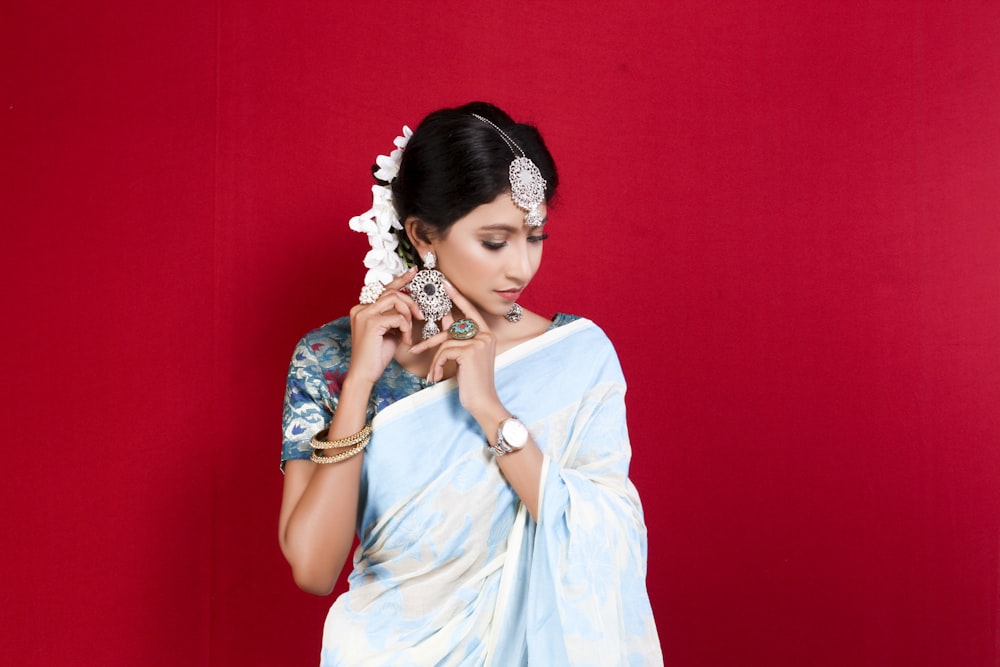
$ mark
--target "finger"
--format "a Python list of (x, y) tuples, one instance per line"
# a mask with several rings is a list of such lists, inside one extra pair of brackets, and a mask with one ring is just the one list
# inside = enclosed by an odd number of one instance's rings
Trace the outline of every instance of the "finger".
[[(389, 283), (384, 290), (376, 300), (375, 304), (383, 304), (388, 301), (396, 299), (402, 299), (408, 309), (410, 310), (411, 316), (421, 320), (425, 319), (423, 314), (407, 291), (403, 291), (411, 281), (417, 269), (413, 267)], [(379, 312), (385, 312), (386, 308), (382, 308)]]
[(411, 281), (417, 270), (415, 266), (409, 269), (386, 285), (386, 290), (391, 290), (398, 291)]
[(424, 321), (426, 318), (412, 298), (407, 294), (396, 291), (391, 292), (387, 292), (387, 296), (382, 297), (376, 302), (380, 307), (379, 312), (387, 312), (394, 309), (406, 312), (409, 318)]
[(474, 320), (482, 331), (488, 330), (480, 313), (448, 280), (444, 280), (446, 292), (451, 299), (455, 306), (457, 306), (466, 318)]
[[(352, 315), (352, 327), (360, 325), (363, 331), (375, 331), (377, 335), (384, 335), (390, 328), (397, 328), (405, 337), (412, 328), (412, 313), (404, 300), (400, 297), (389, 297), (374, 304), (362, 307), (363, 309)], [(395, 327), (387, 324), (387, 322), (403, 322), (402, 326)]]
[(416, 303), (413, 299), (409, 294), (405, 294), (404, 296), (413, 316), (417, 319), (422, 320), (427, 320), (424, 314)]
[(380, 298), (376, 303), (378, 313), (386, 313), (395, 311), (410, 317), (414, 316), (414, 305), (412, 300), (409, 296), (397, 291), (387, 292), (385, 296)]
[(450, 339), (440, 345), (431, 362), (428, 373), (427, 380), (437, 382), (443, 378), (446, 364), (453, 361), (461, 369), (463, 362), (473, 363), (483, 343), (474, 339), (460, 340)]
[(404, 291), (411, 281), (417, 270), (417, 267), (412, 267), (399, 277), (392, 281), (380, 297), (401, 297), (407, 305), (413, 317), (420, 320), (425, 320), (424, 315), (408, 291)]
[(376, 327), (376, 331), (379, 336), (384, 336), (394, 329), (399, 331), (404, 338), (409, 335), (412, 329), (412, 325), (406, 314), (396, 313), (382, 314), (373, 322)]
[(405, 321), (405, 325), (401, 325), (397, 327), (401, 335), (401, 340), (407, 345), (412, 345), (412, 338), (413, 324), (409, 313), (408, 312), (404, 315), (399, 316)]
[(423, 340), (410, 348), (410, 352), (413, 354), (419, 354), (431, 348), (438, 346), (450, 339), (447, 328), (446, 328), (441, 332), (434, 335), (427, 339)]
[(378, 296), (371, 302), (366, 302), (362, 301), (360, 305), (370, 305), (391, 294), (398, 293), (406, 287), (411, 281), (416, 272), (416, 268), (412, 267), (386, 284), (382, 284), (377, 282), (372, 284), (381, 286), (382, 290), (378, 292)]
[(413, 319), (412, 299), (396, 290), (387, 290), (372, 304), (365, 304), (352, 308), (352, 316), (363, 321), (376, 321), (382, 316), (397, 312), (409, 321)]
[(459, 341), (451, 341), (453, 343), (439, 347), (431, 363), (428, 371), (427, 380), (431, 382), (439, 382), (444, 376), (445, 365), (450, 361), (456, 361), (457, 364), (461, 356), (461, 345)]

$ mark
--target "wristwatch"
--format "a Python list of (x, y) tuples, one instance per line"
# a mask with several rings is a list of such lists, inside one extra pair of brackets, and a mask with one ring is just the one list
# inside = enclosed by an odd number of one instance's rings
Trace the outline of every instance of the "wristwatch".
[(496, 456), (502, 456), (521, 449), (526, 445), (529, 435), (527, 428), (516, 416), (512, 416), (503, 420), (499, 423), (496, 444), (491, 446), (487, 440), (487, 446), (493, 451)]

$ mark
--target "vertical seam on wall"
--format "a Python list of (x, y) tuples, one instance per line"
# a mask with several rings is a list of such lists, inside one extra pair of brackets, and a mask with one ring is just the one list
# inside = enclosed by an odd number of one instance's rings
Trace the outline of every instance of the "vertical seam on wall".
[[(217, 391), (222, 387), (220, 361), (220, 334), (221, 316), (220, 309), (221, 275), (220, 224), (219, 190), (220, 148), (220, 113), (221, 27), (221, 0), (215, 1), (214, 115), (214, 127), (212, 203), (213, 238), (212, 271), (212, 315), (213, 319), (211, 331), (212, 367), (213, 390)], [(216, 532), (214, 528), (216, 513), (215, 503), (218, 454), (215, 447), (211, 447), (210, 470), (208, 490), (209, 524), (209, 556), (207, 659), (207, 665), (215, 665), (215, 595), (217, 564)], [(218, 429), (220, 421), (215, 419), (214, 428)], [(216, 430), (216, 442), (220, 433)]]

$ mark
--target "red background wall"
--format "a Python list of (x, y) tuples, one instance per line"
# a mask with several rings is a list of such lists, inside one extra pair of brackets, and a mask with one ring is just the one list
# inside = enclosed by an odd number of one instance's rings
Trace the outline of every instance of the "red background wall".
[(369, 206), (369, 165), (399, 131), (435, 108), (483, 97), (542, 127), (561, 168), (563, 183), (544, 265), (525, 305), (585, 314), (601, 324), (617, 344), (628, 379), (635, 480), (645, 500), (650, 535), (649, 588), (669, 665), (997, 665), (1000, 657), (1000, 450), (1000, 4), (983, 2), (654, 2), (372, 3), (191, 1), (74, 3), (49, 0), (0, 3), (0, 162), (4, 336), (0, 389), (6, 457), (0, 559), (0, 663), (15, 665), (315, 665), (326, 601), (297, 591), (277, 548), (279, 421), (285, 369), (293, 344), (308, 329), (347, 311), (362, 281), (365, 238), (347, 230), (347, 219)]

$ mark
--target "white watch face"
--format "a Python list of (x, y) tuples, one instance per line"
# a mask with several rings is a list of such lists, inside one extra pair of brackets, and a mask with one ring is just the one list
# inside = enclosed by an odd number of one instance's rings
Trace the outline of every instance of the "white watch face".
[(501, 429), (502, 436), (505, 443), (513, 449), (516, 450), (523, 448), (527, 442), (528, 436), (528, 432), (524, 424), (515, 418), (512, 418), (505, 421)]

